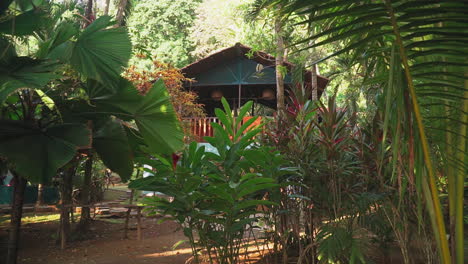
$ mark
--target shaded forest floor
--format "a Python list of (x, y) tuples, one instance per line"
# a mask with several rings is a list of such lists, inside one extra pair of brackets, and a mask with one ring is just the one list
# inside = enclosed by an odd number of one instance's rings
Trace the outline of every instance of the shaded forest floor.
[[(95, 220), (91, 227), (91, 231), (86, 236), (76, 237), (74, 241), (70, 242), (67, 248), (62, 251), (56, 241), (58, 226), (58, 221), (24, 224), (21, 238), (18, 264), (35, 264), (39, 263), (56, 264), (147, 264), (151, 263), (170, 264), (183, 264), (192, 255), (188, 244), (183, 244), (172, 250), (174, 244), (185, 238), (181, 231), (177, 231), (177, 226), (174, 222), (168, 221), (161, 224), (157, 223), (158, 219), (150, 218), (143, 218), (143, 241), (137, 241), (134, 219), (131, 220), (129, 235), (129, 239), (123, 239), (123, 219), (117, 219)], [(5, 226), (0, 226), (0, 241), (1, 245), (0, 256), (5, 256), (6, 250), (6, 244), (8, 232)]]
[[(142, 242), (137, 240), (136, 221), (133, 217), (130, 222), (129, 239), (123, 239), (124, 231), (124, 218), (98, 218), (92, 222), (90, 233), (84, 235), (75, 233), (73, 239), (65, 250), (61, 250), (57, 241), (58, 215), (53, 213), (40, 213), (32, 220), (26, 220), (34, 217), (28, 214), (22, 228), (18, 264), (36, 264), (40, 263), (55, 264), (184, 264), (191, 256), (191, 251), (188, 243), (183, 243), (174, 249), (173, 246), (178, 242), (186, 239), (181, 230), (177, 230), (177, 224), (171, 221), (159, 222), (160, 218), (142, 218), (143, 228), (142, 234), (143, 238)], [(395, 244), (388, 249), (389, 256), (385, 259), (380, 251), (376, 248), (370, 263), (389, 264), (403, 263), (400, 253)], [(8, 235), (7, 215), (3, 215), (0, 219), (0, 256), (5, 256), (6, 252)], [(249, 252), (251, 263), (256, 263), (259, 259), (257, 253)], [(282, 261), (273, 261), (268, 257), (260, 263), (279, 263)], [(297, 257), (291, 256), (290, 263), (297, 263)], [(4, 257), (0, 257), (0, 264), (2, 263)], [(281, 259), (279, 254), (276, 258)]]

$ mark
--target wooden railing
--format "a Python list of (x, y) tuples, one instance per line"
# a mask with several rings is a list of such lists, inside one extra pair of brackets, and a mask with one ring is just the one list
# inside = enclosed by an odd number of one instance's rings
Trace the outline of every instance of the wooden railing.
[(202, 118), (184, 118), (184, 122), (186, 122), (190, 124), (190, 128), (191, 134), (195, 136), (195, 139), (199, 142), (204, 142), (204, 137), (207, 136), (212, 136), (214, 135), (214, 131), (212, 125), (211, 127), (211, 123), (216, 122), (214, 123), (219, 123), (219, 119), (216, 117), (206, 117)]
[[(197, 142), (205, 142), (204, 137), (209, 136), (209, 137), (214, 136), (214, 130), (210, 123), (221, 123), (217, 117), (205, 117), (203, 118), (184, 118), (183, 121), (189, 124), (191, 134), (194, 136)], [(252, 128), (261, 124), (262, 118), (260, 117), (254, 117), (258, 119), (248, 128)], [(242, 124), (253, 117), (244, 117)]]

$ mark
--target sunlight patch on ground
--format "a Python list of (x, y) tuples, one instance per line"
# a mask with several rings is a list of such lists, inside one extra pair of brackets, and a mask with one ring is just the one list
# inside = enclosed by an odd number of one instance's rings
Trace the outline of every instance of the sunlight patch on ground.
[(177, 255), (184, 254), (191, 254), (192, 252), (190, 248), (184, 248), (180, 249), (168, 251), (156, 253), (146, 254), (138, 256), (138, 258), (154, 257), (155, 258), (160, 257), (164, 257)]
[[(44, 222), (59, 221), (60, 217), (60, 214), (55, 213), (51, 213), (47, 214), (41, 213), (35, 214), (37, 213), (25, 213), (24, 215), (23, 213), (22, 224), (40, 223)], [(0, 226), (6, 226), (9, 224), (11, 215), (7, 214), (7, 215), (0, 216)]]
[[(270, 253), (271, 253), (271, 249), (273, 245), (272, 243), (265, 243), (267, 244), (253, 245), (248, 245), (240, 248), (239, 257), (244, 263), (255, 263)], [(183, 249), (172, 250), (161, 252), (141, 255), (137, 258), (149, 258), (168, 257), (178, 255), (192, 255), (192, 251), (191, 248), (181, 248)]]

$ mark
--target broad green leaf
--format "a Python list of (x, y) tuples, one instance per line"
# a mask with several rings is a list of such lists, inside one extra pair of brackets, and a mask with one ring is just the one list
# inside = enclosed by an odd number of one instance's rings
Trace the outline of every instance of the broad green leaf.
[[(240, 137), (245, 131), (246, 133), (247, 128), (248, 128), (260, 117), (252, 117), (243, 124), (242, 125), (238, 130), (236, 133), (235, 138), (236, 139)], [(255, 127), (256, 128), (259, 126)]]
[(224, 110), (224, 113), (225, 111), (227, 117), (229, 118), (231, 126), (234, 122), (232, 115), (232, 111), (229, 105), (229, 104), (225, 98), (223, 97), (221, 100)]
[(234, 206), (238, 210), (244, 209), (252, 207), (255, 207), (259, 205), (272, 206), (277, 205), (276, 203), (266, 200), (244, 200), (246, 201), (242, 201)]
[(39, 44), (39, 49), (36, 56), (40, 58), (44, 58), (48, 57), (50, 58), (57, 59), (63, 62), (67, 62), (70, 58), (71, 54), (71, 49), (64, 49), (65, 45), (70, 45), (73, 43), (67, 43), (73, 37), (78, 34), (79, 31), (75, 24), (70, 22), (63, 22), (58, 25), (54, 30), (52, 37), (48, 40)]
[(183, 146), (183, 134), (178, 121), (168, 93), (162, 80), (158, 80), (147, 94), (143, 98), (134, 114), (135, 122), (143, 137), (152, 151), (156, 153), (171, 153), (181, 149)]
[(45, 129), (41, 129), (21, 121), (0, 120), (0, 155), (5, 158), (14, 165), (15, 171), (28, 180), (36, 183), (43, 182), (47, 182), (56, 175), (57, 170), (62, 167), (74, 157), (78, 148), (90, 145), (90, 132), (85, 126), (78, 124), (66, 124), (53, 126)]
[(0, 104), (6, 99), (8, 95), (19, 89), (39, 89), (43, 87), (51, 80), (59, 76), (54, 72), (58, 64), (52, 62), (41, 60), (36, 60), (26, 57), (16, 57), (11, 59), (9, 65), (0, 65)]
[(246, 196), (254, 193), (261, 190), (267, 190), (278, 186), (277, 184), (273, 183), (265, 183), (263, 184), (258, 184), (246, 186), (245, 188), (241, 189), (237, 195), (237, 198), (242, 198)]
[(8, 35), (21, 36), (32, 35), (34, 31), (40, 29), (43, 24), (45, 18), (45, 14), (40, 10), (35, 9), (10, 18), (4, 21), (0, 22), (0, 33)]
[(107, 167), (118, 174), (124, 182), (131, 177), (133, 170), (133, 157), (127, 136), (121, 122), (116, 119), (109, 119), (108, 121), (100, 125), (94, 133), (93, 136), (93, 146), (96, 151), (103, 162)]
[(230, 118), (229, 117), (230, 113), (226, 113), (220, 109), (218, 108), (215, 109), (215, 114), (224, 126), (226, 128), (222, 128), (230, 135), (233, 135), (233, 123), (232, 123)]
[(107, 115), (112, 114), (124, 120), (130, 121), (134, 120), (138, 130), (151, 152), (155, 153), (170, 153), (179, 150), (183, 147), (183, 134), (180, 128), (179, 122), (176, 117), (169, 95), (162, 80), (157, 81), (146, 95), (139, 95), (136, 89), (129, 82), (120, 77), (117, 93), (112, 95), (104, 86), (99, 83), (94, 81), (90, 82), (84, 87), (95, 107), (95, 113)]
[(56, 60), (62, 62), (69, 62), (72, 56), (74, 48), (76, 44), (76, 43), (71, 41), (67, 41), (57, 46), (48, 52), (50, 53), (47, 54), (47, 58), (52, 60)]
[(8, 97), (13, 93), (18, 90), (22, 88), (25, 88), (24, 84), (22, 82), (14, 80), (11, 80), (1, 84), (0, 89), (0, 104), (3, 104)]
[(236, 119), (236, 126), (239, 126), (241, 123), (243, 119), (247, 113), (252, 107), (253, 103), (253, 101), (249, 101), (242, 106)]
[[(222, 138), (225, 143), (230, 142), (229, 134), (228, 129), (225, 129), (224, 127), (217, 123), (212, 123), (211, 126), (213, 127), (215, 135), (215, 137), (219, 137)], [(217, 145), (212, 145), (215, 146)]]
[(72, 66), (85, 76), (96, 80), (104, 84), (108, 87), (115, 91), (119, 83), (120, 75), (131, 56), (131, 43), (127, 32), (124, 27), (114, 28), (107, 28), (111, 24), (111, 17), (107, 16), (101, 16), (85, 29), (78, 38), (73, 48), (71, 59)]

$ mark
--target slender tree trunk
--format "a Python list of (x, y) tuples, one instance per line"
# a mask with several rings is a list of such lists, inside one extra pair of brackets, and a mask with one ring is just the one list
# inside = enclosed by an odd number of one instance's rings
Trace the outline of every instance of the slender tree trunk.
[(64, 171), (62, 180), (61, 193), (61, 201), (60, 224), (60, 234), (61, 250), (65, 249), (67, 241), (69, 240), (71, 227), (70, 224), (70, 212), (72, 209), (72, 203), (73, 203), (72, 199), (73, 179), (74, 173), (75, 175), (76, 166), (72, 165), (72, 166)]
[(81, 205), (82, 203), (81, 212), (81, 216), (79, 226), (79, 230), (82, 231), (86, 231), (88, 227), (91, 220), (90, 207), (89, 208), (90, 202), (90, 194), (92, 175), (93, 159), (93, 155), (91, 152), (85, 164), (85, 168), (84, 179), (83, 184), (81, 190)]
[(108, 15), (109, 14), (110, 0), (106, 0), (105, 3), (104, 11), (104, 15)]
[(36, 206), (43, 206), (44, 204), (44, 185), (42, 184), (38, 184), (38, 190), (37, 197)]
[(88, 0), (86, 5), (85, 14), (86, 21), (85, 22), (83, 25), (83, 28), (87, 27), (92, 22), (93, 18), (92, 16), (93, 12), (93, 0)]
[[(310, 60), (312, 60), (309, 62), (314, 64), (312, 64), (311, 75), (311, 98), (314, 102), (315, 101), (319, 99), (318, 94), (318, 71), (317, 64), (312, 63), (317, 60), (316, 49), (317, 48), (314, 48), (310, 51), (312, 52)], [(314, 27), (311, 27), (309, 34), (311, 35), (315, 35), (315, 31)], [(308, 41), (311, 46), (315, 44), (315, 40)]]
[(15, 173), (13, 173), (15, 181), (14, 182), (14, 193), (12, 205), (12, 212), (11, 217), (9, 237), (8, 246), (8, 250), (6, 264), (17, 264), (17, 256), (20, 234), (21, 223), (22, 215), (22, 211), (24, 200), (24, 195), (27, 181), (23, 178)]
[(318, 100), (318, 88), (317, 69), (317, 65), (315, 64), (312, 65), (311, 74), (311, 86), (312, 92), (311, 97), (313, 98), (310, 98), (314, 101)]
[(128, 0), (120, 0), (118, 7), (117, 13), (116, 15), (116, 19), (117, 23), (116, 26), (122, 26), (124, 21), (124, 15), (128, 2)]
[(283, 118), (282, 117), (285, 111), (284, 87), (284, 79), (282, 71), (284, 62), (284, 51), (285, 49), (284, 44), (282, 23), (281, 18), (277, 17), (275, 20), (275, 24), (276, 46), (276, 62), (275, 60), (276, 68), (276, 76), (277, 98), (277, 113), (279, 118)]

